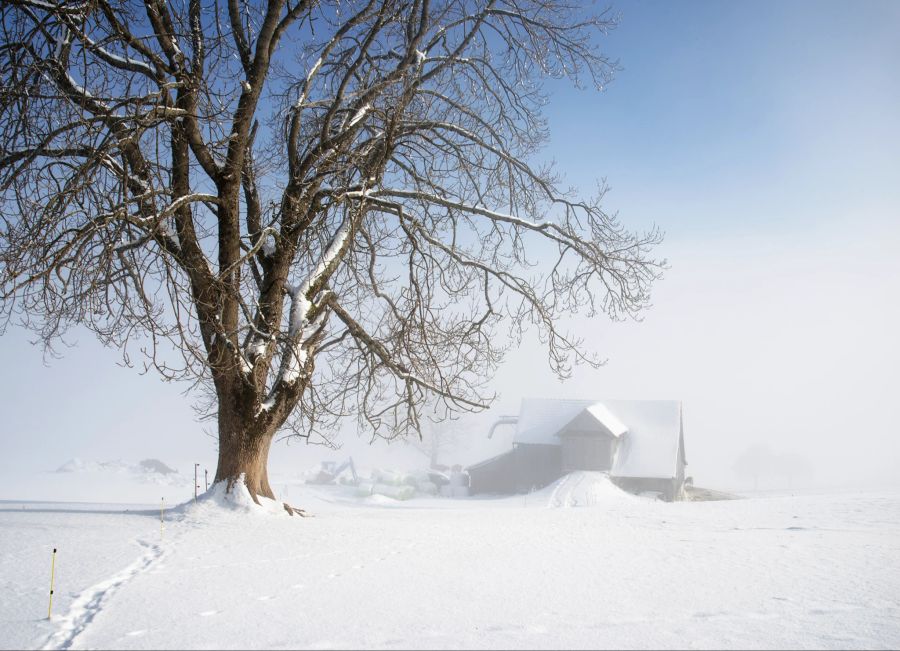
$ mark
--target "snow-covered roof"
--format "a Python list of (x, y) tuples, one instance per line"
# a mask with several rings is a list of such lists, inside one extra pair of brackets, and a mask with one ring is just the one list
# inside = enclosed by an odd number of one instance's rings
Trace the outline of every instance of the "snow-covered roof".
[(596, 431), (599, 425), (600, 430), (616, 438), (620, 437), (628, 431), (628, 427), (624, 424), (613, 414), (607, 408), (603, 403), (597, 402), (584, 409), (571, 421), (566, 425), (566, 429), (570, 429), (579, 430), (587, 428)]
[(586, 411), (611, 431), (620, 431), (620, 441), (611, 475), (621, 477), (643, 477), (666, 478), (675, 477), (677, 472), (678, 447), (681, 434), (681, 405), (680, 401), (644, 400), (637, 401), (611, 400), (523, 399), (514, 440), (516, 444), (561, 445), (557, 433), (582, 413)]

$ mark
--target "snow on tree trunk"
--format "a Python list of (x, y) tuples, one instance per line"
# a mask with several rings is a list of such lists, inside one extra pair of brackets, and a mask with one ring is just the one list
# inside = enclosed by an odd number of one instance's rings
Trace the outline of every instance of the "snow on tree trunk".
[(225, 481), (231, 484), (242, 479), (254, 500), (258, 502), (258, 496), (275, 499), (275, 495), (269, 483), (267, 471), (268, 456), (274, 432), (259, 432), (243, 424), (239, 419), (226, 417), (224, 413), (220, 417), (220, 423), (218, 463), (215, 482)]

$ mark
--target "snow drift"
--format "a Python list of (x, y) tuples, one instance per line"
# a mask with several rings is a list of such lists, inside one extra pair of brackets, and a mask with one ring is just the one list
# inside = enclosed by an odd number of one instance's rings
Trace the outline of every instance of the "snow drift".
[(610, 479), (608, 473), (591, 471), (576, 471), (561, 478), (538, 493), (542, 497), (546, 497), (548, 508), (599, 507), (606, 507), (616, 505), (634, 505), (640, 503), (641, 499), (617, 487)]

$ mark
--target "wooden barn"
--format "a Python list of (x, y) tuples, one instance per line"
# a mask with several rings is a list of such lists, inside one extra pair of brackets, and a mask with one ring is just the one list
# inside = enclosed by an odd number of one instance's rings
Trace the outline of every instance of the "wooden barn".
[(547, 485), (569, 472), (584, 470), (608, 472), (612, 481), (623, 489), (633, 493), (656, 492), (669, 501), (680, 499), (683, 495), (686, 462), (680, 401), (636, 401), (604, 400), (600, 401), (527, 399), (522, 402), (518, 417), (504, 420), (504, 424), (515, 424), (513, 446), (510, 451), (467, 468), (472, 494), (487, 493), (507, 494), (530, 491)]

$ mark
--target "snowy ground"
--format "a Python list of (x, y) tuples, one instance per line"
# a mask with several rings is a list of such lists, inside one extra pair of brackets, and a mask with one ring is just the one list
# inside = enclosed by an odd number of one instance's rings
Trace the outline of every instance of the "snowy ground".
[[(897, 648), (900, 644), (900, 492), (770, 497), (721, 502), (667, 504), (624, 495), (596, 476), (578, 475), (536, 494), (499, 500), (420, 499), (398, 504), (384, 497), (352, 498), (339, 489), (290, 486), (290, 500), (315, 512), (314, 519), (229, 511), (209, 501), (169, 514), (161, 535), (158, 511), (96, 505), (0, 503), (0, 646), (34, 648), (457, 648), (659, 647), (734, 648)], [(58, 547), (54, 619), (46, 621), (50, 551)]]

